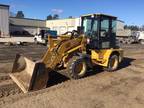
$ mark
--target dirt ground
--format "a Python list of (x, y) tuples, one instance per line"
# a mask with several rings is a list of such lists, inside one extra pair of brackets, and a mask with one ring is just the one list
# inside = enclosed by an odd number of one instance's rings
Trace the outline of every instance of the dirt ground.
[[(12, 81), (8, 76), (8, 74), (11, 70), (12, 66), (12, 62), (14, 61), (15, 55), (17, 53), (22, 53), (27, 56), (31, 56), (33, 59), (38, 60), (46, 50), (46, 47), (38, 45), (36, 46), (32, 45), (24, 46), (11, 46), (11, 47), (0, 45), (0, 92), (4, 94), (0, 94), (0, 107), (3, 108), (144, 108), (144, 92), (143, 94), (144, 88), (144, 46), (136, 44), (132, 45), (128, 45), (122, 46), (125, 51), (125, 57), (118, 70), (112, 73), (103, 71), (95, 70), (95, 72), (89, 72), (85, 78), (77, 80), (70, 80), (61, 75), (53, 75), (51, 79), (51, 83), (49, 88), (34, 92), (29, 93), (24, 95), (19, 89)], [(5, 92), (11, 89), (16, 89), (16, 92), (10, 93)]]

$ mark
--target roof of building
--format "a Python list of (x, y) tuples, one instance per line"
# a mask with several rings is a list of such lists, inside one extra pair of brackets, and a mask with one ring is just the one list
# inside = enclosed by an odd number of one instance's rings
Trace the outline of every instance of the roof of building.
[(7, 7), (11, 7), (8, 5), (0, 4), (0, 6)]
[(115, 16), (109, 15), (109, 14), (97, 13), (92, 13), (94, 14), (90, 14), (82, 15), (82, 17), (87, 16), (95, 15), (96, 16), (102, 15), (112, 17), (118, 18)]
[(45, 20), (40, 19), (28, 18), (23, 18), (13, 17), (11, 16), (10, 18), (20, 19), (29, 20), (42, 21), (47, 21)]
[(19, 26), (32, 27), (46, 27), (46, 20), (33, 19), (27, 18), (22, 18), (10, 17), (10, 24), (12, 25)]
[(52, 21), (65, 20), (70, 20), (79, 19), (77, 18), (62, 18), (58, 19), (46, 20), (47, 21)]

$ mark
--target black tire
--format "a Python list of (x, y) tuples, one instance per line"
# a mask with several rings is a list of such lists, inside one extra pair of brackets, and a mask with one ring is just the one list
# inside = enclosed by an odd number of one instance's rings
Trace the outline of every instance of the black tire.
[(45, 40), (45, 44), (43, 45), (47, 46), (48, 44), (48, 40)]
[(35, 37), (34, 42), (36, 44), (38, 44), (37, 39)]
[(119, 56), (115, 54), (113, 55), (111, 55), (109, 59), (108, 66), (105, 68), (103, 69), (109, 72), (112, 72), (118, 69), (119, 63)]
[(68, 62), (67, 69), (68, 75), (70, 79), (79, 79), (85, 76), (87, 69), (87, 65), (85, 60), (83, 60), (85, 59), (78, 56), (75, 56), (71, 58)]
[(128, 45), (132, 43), (132, 40), (128, 39), (126, 43), (128, 44)]

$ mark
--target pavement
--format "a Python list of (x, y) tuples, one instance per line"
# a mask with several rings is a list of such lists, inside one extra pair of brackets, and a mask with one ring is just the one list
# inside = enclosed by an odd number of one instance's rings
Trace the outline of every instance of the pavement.
[(9, 37), (5, 38), (0, 38), (0, 43), (13, 42), (30, 42), (30, 43), (34, 42), (34, 37)]

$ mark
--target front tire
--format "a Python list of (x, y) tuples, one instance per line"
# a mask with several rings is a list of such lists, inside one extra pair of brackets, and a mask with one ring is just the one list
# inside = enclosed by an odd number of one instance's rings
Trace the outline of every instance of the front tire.
[(111, 72), (112, 72), (118, 69), (119, 63), (119, 56), (117, 55), (114, 55), (110, 56), (109, 60), (108, 65), (105, 69), (106, 71)]
[(78, 56), (75, 56), (71, 58), (68, 62), (67, 69), (68, 75), (70, 79), (79, 79), (85, 76), (85, 75), (87, 71), (87, 65), (85, 60), (83, 60), (85, 59)]

